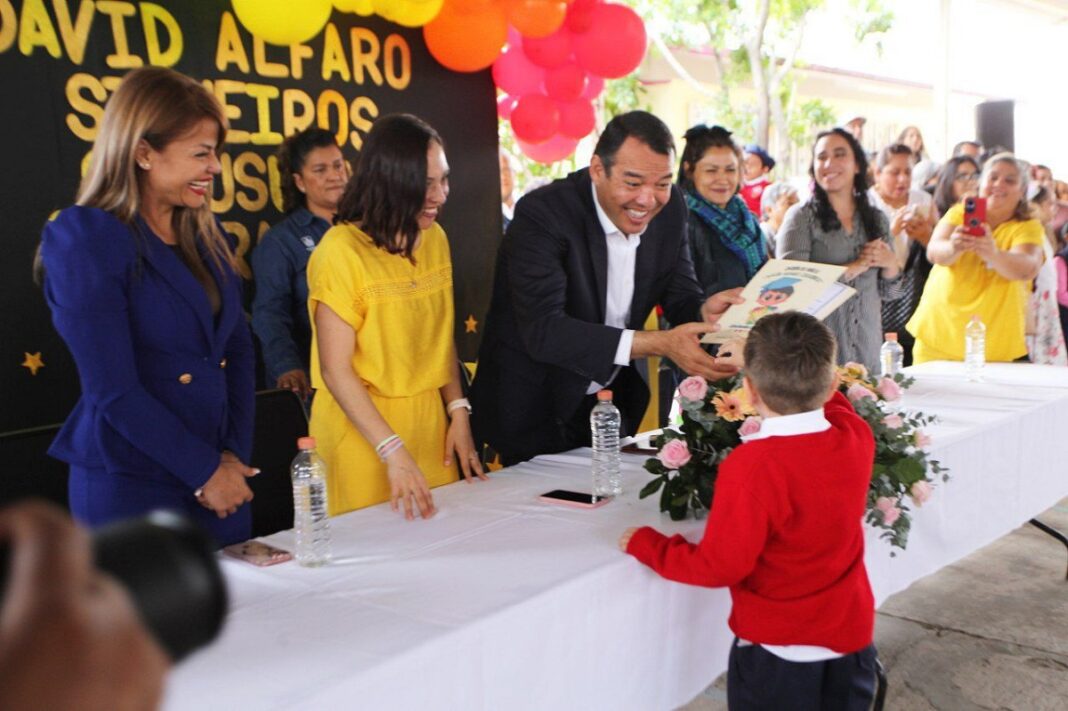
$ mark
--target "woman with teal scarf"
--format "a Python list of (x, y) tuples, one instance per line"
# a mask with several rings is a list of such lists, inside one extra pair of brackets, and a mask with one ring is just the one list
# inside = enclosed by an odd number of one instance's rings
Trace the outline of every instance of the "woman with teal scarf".
[(706, 297), (718, 292), (745, 285), (768, 259), (767, 249), (758, 222), (738, 194), (741, 176), (742, 150), (733, 140), (730, 132), (719, 126), (696, 125), (686, 132), (678, 180), (689, 210), (687, 228), (691, 252), (697, 277), (705, 292)]

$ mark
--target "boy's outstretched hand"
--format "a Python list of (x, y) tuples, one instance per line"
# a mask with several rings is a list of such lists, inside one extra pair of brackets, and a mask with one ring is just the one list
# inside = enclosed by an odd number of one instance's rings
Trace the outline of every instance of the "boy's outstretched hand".
[(630, 540), (634, 534), (638, 529), (638, 527), (631, 527), (624, 531), (619, 540), (618, 544), (621, 551), (626, 552)]

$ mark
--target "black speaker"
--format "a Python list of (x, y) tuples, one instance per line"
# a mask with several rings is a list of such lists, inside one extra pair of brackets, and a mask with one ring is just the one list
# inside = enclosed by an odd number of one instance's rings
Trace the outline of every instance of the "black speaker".
[(976, 105), (976, 136), (986, 151), (996, 146), (1000, 146), (1009, 151), (1014, 151), (1014, 100), (1004, 100), (1000, 101), (988, 101)]

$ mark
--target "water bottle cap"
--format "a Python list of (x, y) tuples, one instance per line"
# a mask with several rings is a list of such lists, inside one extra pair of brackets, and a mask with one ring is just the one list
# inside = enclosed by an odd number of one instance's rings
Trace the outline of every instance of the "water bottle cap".
[(597, 392), (597, 397), (598, 401), (611, 401), (613, 396), (612, 390), (607, 389), (603, 389)]
[(314, 437), (308, 436), (300, 437), (297, 441), (297, 445), (299, 450), (305, 450), (314, 449), (316, 446), (316, 441)]
[(898, 334), (895, 332), (888, 332), (884, 334), (884, 341), (898, 342)]

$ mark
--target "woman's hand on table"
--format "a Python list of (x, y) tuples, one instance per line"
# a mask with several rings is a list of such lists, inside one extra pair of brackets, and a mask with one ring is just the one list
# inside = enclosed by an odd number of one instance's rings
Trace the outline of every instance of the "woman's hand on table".
[(240, 506), (252, 500), (253, 494), (245, 479), (254, 476), (261, 471), (242, 464), (231, 452), (224, 452), (221, 456), (220, 464), (206, 483), (198, 490), (196, 497), (201, 504), (216, 513), (219, 518), (223, 518), (236, 512)]
[(619, 539), (618, 544), (621, 551), (626, 552), (630, 541), (634, 534), (638, 529), (638, 527), (630, 527), (624, 531)]
[(447, 468), (452, 465), (452, 458), (454, 453), (459, 464), (463, 478), (469, 485), (476, 478), (484, 480), (489, 480), (483, 470), (477, 450), (473, 441), (470, 425), (470, 415), (466, 407), (459, 407), (449, 413), (450, 421), (446, 435), (444, 464)]
[(401, 447), (388, 456), (386, 461), (391, 493), (391, 508), (397, 512), (403, 504), (405, 519), (414, 520), (416, 508), (423, 519), (433, 516), (436, 512), (430, 490), (425, 477), (411, 455), (405, 447)]

